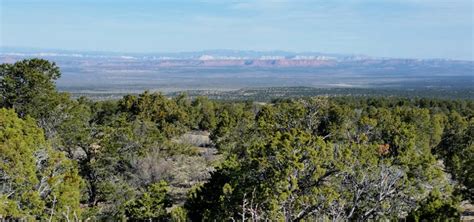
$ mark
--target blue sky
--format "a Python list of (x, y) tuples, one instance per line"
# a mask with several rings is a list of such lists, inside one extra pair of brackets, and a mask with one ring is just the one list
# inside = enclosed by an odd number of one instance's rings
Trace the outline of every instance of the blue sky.
[(239, 1), (213, 0), (128, 0), (0, 0), (0, 46), (46, 48), (91, 51), (144, 52), (171, 52), (213, 49), (308, 51), (335, 53), (350, 53), (389, 57), (473, 59), (473, 25), (473, 0), (243, 0)]

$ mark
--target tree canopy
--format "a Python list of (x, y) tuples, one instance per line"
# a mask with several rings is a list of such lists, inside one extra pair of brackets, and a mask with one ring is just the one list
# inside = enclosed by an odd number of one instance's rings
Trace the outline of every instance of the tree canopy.
[(53, 150), (45, 140), (42, 130), (38, 128), (32, 118), (20, 119), (14, 111), (3, 108), (0, 111), (0, 200), (0, 215), (13, 219), (25, 218), (46, 220), (51, 218), (72, 220), (80, 217), (81, 210), (79, 206), (81, 197), (80, 192), (83, 182), (78, 173), (76, 165), (61, 152)]
[(459, 219), (461, 201), (472, 201), (473, 192), (474, 118), (474, 102), (470, 100), (444, 100), (421, 98), (377, 97), (324, 97), (288, 98), (265, 103), (211, 100), (205, 97), (189, 97), (184, 94), (168, 97), (161, 93), (148, 91), (139, 94), (127, 95), (118, 100), (95, 101), (84, 97), (78, 98), (56, 90), (54, 81), (62, 75), (55, 64), (43, 59), (28, 59), (0, 66), (0, 219), (15, 220), (64, 220), (201, 221), (268, 221), (361, 220), (446, 220)]

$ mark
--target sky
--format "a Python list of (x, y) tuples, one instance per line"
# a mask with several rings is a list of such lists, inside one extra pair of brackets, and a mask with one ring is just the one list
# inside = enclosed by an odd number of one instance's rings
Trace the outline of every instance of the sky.
[(314, 52), (360, 54), (372, 56), (407, 58), (443, 58), (473, 60), (474, 0), (239, 0), (95, 0), (0, 0), (0, 47), (19, 47), (89, 51), (135, 52), (142, 53), (196, 51), (214, 49), (253, 50), (261, 51), (280, 50), (299, 52)]

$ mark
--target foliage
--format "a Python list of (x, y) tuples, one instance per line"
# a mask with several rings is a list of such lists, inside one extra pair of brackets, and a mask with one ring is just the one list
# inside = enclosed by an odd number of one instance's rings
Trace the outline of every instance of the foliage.
[(55, 64), (42, 59), (32, 59), (17, 62), (13, 64), (4, 64), (0, 65), (0, 73), (1, 79), (0, 86), (1, 98), (0, 103), (2, 107), (15, 109), (21, 118), (28, 114), (35, 118), (39, 118), (43, 115), (46, 115), (51, 107), (51, 103), (54, 102), (55, 97), (59, 96), (55, 89), (54, 80), (58, 79), (61, 75), (59, 69)]
[[(297, 98), (287, 98), (291, 93), (269, 103), (215, 101), (201, 95), (193, 99), (183, 94), (170, 98), (161, 93), (146, 91), (137, 95), (127, 95), (118, 100), (94, 101), (84, 98), (73, 99), (66, 93), (57, 92), (54, 83), (61, 74), (56, 64), (40, 59), (30, 59), (0, 66), (0, 215), (9, 219), (50, 220), (103, 220), (214, 221), (238, 220), (247, 221), (274, 220), (297, 221), (330, 220), (381, 220), (385, 219), (436, 220), (449, 220), (459, 218), (459, 202), (465, 200), (472, 201), (473, 192), (474, 128), (474, 102), (470, 100), (446, 100), (406, 97), (360, 97), (352, 96)], [(200, 142), (192, 142), (193, 134), (205, 139)], [(294, 89), (305, 91), (306, 95), (314, 95), (307, 89)]]
[(45, 219), (49, 218), (64, 219), (72, 219), (79, 216), (81, 211), (79, 207), (80, 195), (80, 189), (82, 185), (82, 180), (78, 175), (78, 171), (75, 165), (71, 160), (67, 159), (63, 153), (58, 151), (52, 150), (45, 140), (41, 129), (39, 129), (31, 118), (23, 120), (18, 118), (16, 113), (12, 110), (3, 109), (0, 110), (0, 173), (1, 177), (0, 182), (0, 198), (2, 201), (0, 204), (0, 214), (13, 219), (27, 218), (32, 219)]
[(167, 183), (162, 181), (158, 183), (152, 184), (148, 186), (146, 191), (138, 198), (134, 200), (127, 203), (126, 206), (125, 213), (130, 219), (135, 220), (163, 220), (168, 214), (166, 208), (171, 206), (171, 201), (168, 193), (169, 189)]
[(412, 212), (408, 217), (409, 220), (416, 221), (424, 220), (431, 221), (443, 221), (454, 220), (460, 217), (459, 212), (459, 200), (456, 199), (456, 197), (451, 197), (446, 195), (447, 191), (444, 195), (438, 190), (436, 189), (431, 191), (428, 197), (422, 202), (417, 210)]
[(436, 153), (444, 160), (446, 167), (455, 179), (460, 183), (457, 188), (467, 200), (473, 201), (474, 193), (474, 122), (474, 118), (468, 119), (458, 114), (457, 112), (453, 111), (448, 117), (446, 121), (446, 130), (445, 128), (443, 139), (436, 149)]
[[(209, 181), (193, 193), (186, 205), (192, 220), (216, 220), (246, 218), (253, 220), (297, 220), (322, 217), (336, 220), (363, 219), (399, 218), (414, 210), (425, 200), (432, 189), (449, 189), (450, 185), (431, 151), (440, 143), (443, 131), (441, 117), (430, 114), (429, 110), (410, 107), (352, 109), (348, 106), (328, 103), (324, 100), (302, 100), (277, 103), (273, 106), (263, 106), (256, 115), (254, 126), (243, 129), (243, 133), (235, 140), (233, 150), (229, 153), (226, 162), (214, 173)], [(216, 131), (220, 131), (219, 124)]]
[(186, 210), (182, 207), (176, 207), (171, 210), (170, 220), (173, 222), (185, 222), (189, 219), (186, 218), (188, 218)]

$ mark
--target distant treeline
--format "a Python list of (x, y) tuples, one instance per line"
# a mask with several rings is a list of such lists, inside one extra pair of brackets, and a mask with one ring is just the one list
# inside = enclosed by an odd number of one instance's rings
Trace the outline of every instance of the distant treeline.
[(172, 96), (184, 93), (193, 98), (199, 96), (205, 96), (211, 99), (218, 100), (241, 101), (250, 100), (248, 101), (268, 102), (280, 99), (297, 98), (301, 98), (318, 96), (341, 97), (393, 97), (414, 98), (449, 99), (474, 99), (474, 88), (447, 89), (443, 88), (421, 89), (422, 88), (410, 89), (384, 88), (323, 88), (301, 87), (272, 87), (268, 88), (251, 88), (234, 91), (221, 91), (199, 90), (170, 93), (168, 95)]
[[(422, 88), (407, 89), (389, 88), (323, 88), (301, 87), (270, 87), (266, 88), (248, 88), (237, 90), (232, 90), (228, 91), (222, 90), (191, 90), (166, 93), (164, 95), (172, 97), (184, 94), (193, 99), (200, 96), (204, 96), (212, 100), (235, 101), (245, 101), (268, 102), (281, 99), (296, 98), (303, 98), (319, 96), (334, 97), (392, 97), (436, 99), (466, 99), (470, 100), (474, 99), (474, 88), (461, 88), (457, 89), (441, 88), (422, 89)], [(95, 100), (102, 100), (119, 99), (131, 93), (101, 93), (97, 92), (89, 93), (74, 92), (71, 94), (73, 98), (79, 98), (83, 96)], [(63, 90), (67, 91), (67, 87)]]
[(474, 103), (470, 91), (451, 92), (455, 99), (436, 99), (436, 90), (402, 96), (385, 91), (354, 89), (274, 88), (221, 93), (222, 97), (191, 92), (169, 96), (146, 91), (137, 95), (125, 95), (119, 99), (96, 101), (86, 97), (72, 98), (70, 94), (57, 91), (54, 81), (61, 76), (59, 68), (53, 63), (39, 58), (0, 65), (0, 218), (10, 220), (61, 220), (202, 221), (284, 221), (347, 220), (459, 220), (461, 211), (460, 201), (472, 201), (474, 190)]

